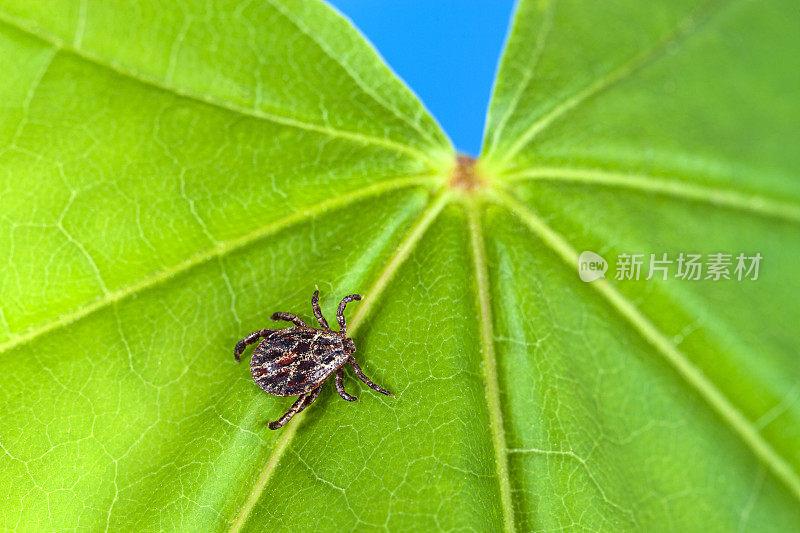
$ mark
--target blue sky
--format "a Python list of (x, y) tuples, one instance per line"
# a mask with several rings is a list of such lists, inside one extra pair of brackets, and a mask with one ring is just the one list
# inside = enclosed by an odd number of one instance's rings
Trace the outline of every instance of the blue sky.
[(457, 150), (475, 156), (479, 155), (485, 117), (495, 72), (514, 4), (514, 0), (327, 0), (354, 22), (373, 44), (391, 67), (413, 90), (451, 138)]

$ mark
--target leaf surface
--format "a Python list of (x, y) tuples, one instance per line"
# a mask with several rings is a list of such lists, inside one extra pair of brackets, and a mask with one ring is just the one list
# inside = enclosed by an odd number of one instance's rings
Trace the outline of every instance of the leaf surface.
[[(0, 83), (0, 403), (0, 484), (7, 488), (0, 519), (5, 529), (230, 530), (631, 529), (796, 529), (800, 523), (800, 444), (795, 325), (800, 317), (791, 260), (798, 255), (800, 212), (797, 141), (797, 74), (791, 4), (743, 2), (519, 2), (491, 105), (477, 189), (465, 190), (449, 181), (455, 155), (447, 139), (423, 107), (343, 18), (318, 2), (108, 3), (65, 1), (50, 5), (8, 0), (0, 3), (0, 71), (13, 73)], [(376, 395), (347, 371), (345, 387), (362, 401), (348, 404), (327, 383), (316, 403), (278, 432), (265, 427), (294, 401), (265, 395), (232, 356), (233, 344), (253, 330), (271, 326), (271, 312), (287, 310), (311, 322), (310, 295), (317, 284), (329, 323), (341, 296), (358, 291), (366, 298), (347, 307), (349, 329), (364, 373), (397, 397)], [(600, 253), (759, 252), (765, 257), (758, 281), (580, 282), (575, 273), (577, 253), (586, 248)]]
[[(799, 108), (790, 96), (800, 85), (793, 49), (795, 12), (789, 3), (723, 2), (522, 2), (519, 6), (489, 112), (483, 162), (499, 193), (486, 214), (487, 247), (493, 282), (497, 351), (505, 403), (508, 455), (518, 524), (522, 529), (575, 527), (692, 530), (796, 529), (800, 481), (797, 333), (795, 325), (800, 318), (793, 264), (800, 249), (800, 152), (785, 148), (797, 144)], [(673, 262), (680, 253), (762, 253), (764, 266), (757, 281), (644, 279), (651, 254), (668, 253)], [(609, 278), (618, 254), (645, 254), (642, 281), (603, 280), (587, 284), (576, 283), (577, 257), (585, 249), (602, 254), (610, 263)], [(524, 387), (525, 377), (533, 375), (533, 386)]]

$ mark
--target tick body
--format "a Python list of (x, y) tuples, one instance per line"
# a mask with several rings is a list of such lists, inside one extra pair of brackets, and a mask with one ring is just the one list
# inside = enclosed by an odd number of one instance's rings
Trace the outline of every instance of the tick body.
[(346, 323), (343, 313), (348, 302), (362, 300), (358, 294), (345, 296), (338, 305), (337, 320), (340, 326), (339, 332), (331, 330), (321, 312), (318, 301), (319, 291), (315, 290), (312, 297), (312, 309), (321, 329), (308, 327), (299, 317), (288, 313), (275, 312), (270, 319), (290, 321), (295, 326), (280, 330), (266, 329), (255, 331), (237, 343), (234, 352), (235, 359), (240, 362), (240, 356), (247, 346), (260, 341), (254, 351), (251, 361), (251, 373), (257, 385), (266, 392), (278, 396), (300, 396), (297, 400), (281, 418), (269, 423), (269, 428), (275, 430), (283, 426), (295, 415), (310, 405), (318, 396), (322, 385), (330, 376), (335, 374), (335, 383), (337, 391), (342, 398), (350, 402), (358, 400), (346, 392), (343, 386), (343, 368), (347, 363), (351, 364), (356, 375), (373, 390), (389, 396), (394, 395), (375, 384), (364, 375), (353, 356), (355, 345), (352, 339), (346, 336)]

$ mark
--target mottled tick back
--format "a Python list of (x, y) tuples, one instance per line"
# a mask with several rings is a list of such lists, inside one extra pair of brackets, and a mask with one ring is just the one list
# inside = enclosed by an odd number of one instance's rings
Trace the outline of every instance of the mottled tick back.
[(355, 344), (351, 338), (346, 337), (346, 324), (343, 314), (346, 304), (362, 298), (357, 294), (345, 296), (338, 305), (337, 320), (340, 326), (339, 332), (331, 330), (319, 307), (319, 291), (315, 290), (312, 297), (312, 309), (321, 329), (310, 328), (297, 316), (287, 313), (277, 312), (272, 315), (271, 320), (284, 320), (292, 322), (296, 326), (281, 330), (263, 329), (252, 333), (237, 343), (234, 351), (235, 359), (240, 362), (240, 356), (246, 347), (262, 339), (254, 350), (250, 365), (253, 378), (258, 386), (265, 391), (276, 396), (301, 396), (280, 419), (269, 423), (270, 429), (278, 429), (284, 425), (295, 415), (310, 405), (318, 396), (322, 385), (330, 376), (335, 374), (335, 385), (340, 396), (347, 401), (357, 401), (356, 397), (349, 395), (343, 388), (343, 366), (350, 362), (356, 375), (371, 388), (385, 395), (394, 395), (375, 384), (365, 376), (352, 355), (355, 351)]

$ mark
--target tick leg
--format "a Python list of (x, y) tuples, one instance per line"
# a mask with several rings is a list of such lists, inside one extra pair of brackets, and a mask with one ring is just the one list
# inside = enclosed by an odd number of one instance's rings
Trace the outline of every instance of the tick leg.
[(237, 362), (239, 362), (241, 353), (245, 350), (246, 346), (255, 343), (262, 337), (266, 338), (267, 337), (276, 330), (268, 329), (263, 329), (254, 332), (250, 334), (236, 344), (234, 351), (234, 355)]
[(357, 397), (351, 395), (346, 392), (343, 385), (343, 381), (344, 373), (342, 368), (339, 368), (336, 373), (335, 379), (335, 383), (336, 389), (339, 395), (345, 400), (350, 402), (357, 401)]
[(352, 365), (355, 373), (358, 377), (372, 389), (385, 395), (394, 397), (394, 395), (388, 391), (373, 383), (370, 379), (366, 377), (354, 358), (351, 355), (348, 360)]
[(289, 321), (293, 323), (299, 327), (307, 327), (305, 323), (298, 317), (292, 314), (288, 313), (280, 312), (276, 312), (271, 316), (271, 320), (276, 321), (284, 320), (285, 321)]
[(305, 396), (300, 396), (287, 412), (279, 419), (268, 424), (269, 429), (274, 430), (279, 429), (289, 421), (294, 415), (302, 410), (308, 396), (309, 395), (303, 395)]
[(340, 302), (337, 311), (337, 320), (340, 326), (340, 332), (342, 335), (346, 335), (346, 323), (343, 314), (346, 304), (352, 301), (358, 301), (362, 299), (360, 295), (356, 294), (352, 294), (344, 297)]
[(311, 301), (313, 312), (320, 326), (324, 329), (328, 330), (330, 329), (327, 321), (322, 314), (319, 304), (319, 291), (318, 289), (314, 291)]
[(276, 430), (282, 427), (295, 415), (299, 413), (314, 402), (318, 396), (321, 390), (321, 385), (320, 387), (303, 396), (300, 396), (288, 411), (279, 419), (268, 424), (269, 429)]

